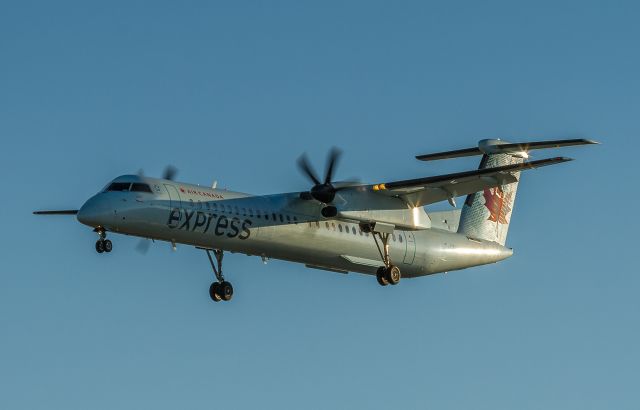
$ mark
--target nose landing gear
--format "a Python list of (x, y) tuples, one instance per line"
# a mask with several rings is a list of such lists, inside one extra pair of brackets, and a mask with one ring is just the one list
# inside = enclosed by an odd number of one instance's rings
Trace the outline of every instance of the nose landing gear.
[(104, 229), (100, 228), (96, 228), (95, 232), (97, 232), (99, 236), (99, 238), (95, 245), (95, 248), (98, 253), (104, 253), (104, 252), (108, 253), (112, 251), (112, 247), (113, 247), (112, 243), (110, 240), (106, 239), (106, 232)]
[(212, 268), (216, 277), (217, 281), (212, 283), (209, 289), (209, 295), (214, 302), (225, 301), (231, 300), (233, 295), (233, 288), (231, 284), (225, 280), (222, 271), (222, 267), (223, 251), (219, 249), (214, 249), (213, 252), (216, 260), (215, 264), (211, 254), (211, 250), (205, 249)]

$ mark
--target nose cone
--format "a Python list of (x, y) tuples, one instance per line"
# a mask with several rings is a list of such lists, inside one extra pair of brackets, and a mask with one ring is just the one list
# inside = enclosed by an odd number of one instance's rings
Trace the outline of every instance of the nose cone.
[(113, 218), (113, 210), (108, 199), (103, 195), (99, 194), (87, 200), (78, 212), (77, 217), (78, 221), (84, 224), (92, 227), (96, 227), (100, 226), (103, 227), (110, 224)]

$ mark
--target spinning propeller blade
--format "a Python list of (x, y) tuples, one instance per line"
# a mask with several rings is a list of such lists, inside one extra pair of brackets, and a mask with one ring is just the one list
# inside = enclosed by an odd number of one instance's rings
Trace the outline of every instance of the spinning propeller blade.
[(330, 204), (334, 199), (337, 191), (356, 185), (358, 182), (344, 181), (333, 183), (333, 178), (341, 153), (340, 149), (333, 147), (329, 153), (327, 159), (327, 163), (324, 181), (322, 183), (310, 164), (305, 153), (298, 160), (298, 165), (300, 169), (314, 184), (308, 192), (302, 192), (299, 197), (304, 200), (309, 200), (314, 199), (325, 204)]
[(174, 166), (170, 165), (167, 165), (164, 170), (162, 178), (168, 180), (174, 180), (175, 177), (178, 171)]

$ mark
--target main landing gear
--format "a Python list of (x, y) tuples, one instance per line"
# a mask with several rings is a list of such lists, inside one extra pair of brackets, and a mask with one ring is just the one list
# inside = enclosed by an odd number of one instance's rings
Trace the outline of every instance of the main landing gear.
[(233, 295), (233, 288), (230, 282), (225, 281), (222, 272), (222, 268), (223, 250), (215, 249), (213, 251), (216, 260), (215, 264), (211, 254), (211, 250), (205, 249), (212, 268), (216, 277), (217, 281), (212, 283), (209, 289), (209, 295), (214, 302), (225, 301), (231, 300)]
[(99, 238), (95, 245), (95, 248), (98, 253), (104, 253), (104, 252), (108, 253), (112, 251), (112, 247), (113, 247), (112, 243), (110, 240), (106, 239), (106, 232), (103, 228), (98, 228), (94, 231), (97, 232), (99, 236)]
[[(394, 285), (398, 284), (401, 278), (401, 272), (399, 267), (392, 264), (389, 252), (389, 239), (393, 230), (393, 226), (388, 226), (381, 224), (362, 224), (361, 229), (366, 232), (371, 233), (373, 237), (384, 265), (378, 268), (376, 274), (376, 279), (381, 286)], [(376, 229), (376, 225), (381, 225), (380, 229)], [(382, 246), (379, 245), (381, 241)]]

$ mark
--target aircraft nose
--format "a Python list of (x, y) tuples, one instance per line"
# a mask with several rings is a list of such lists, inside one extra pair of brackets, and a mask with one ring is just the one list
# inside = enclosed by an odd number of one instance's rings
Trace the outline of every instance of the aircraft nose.
[(78, 221), (86, 225), (93, 227), (104, 226), (110, 224), (113, 216), (113, 211), (109, 200), (102, 195), (98, 194), (85, 202), (78, 212), (77, 217)]

